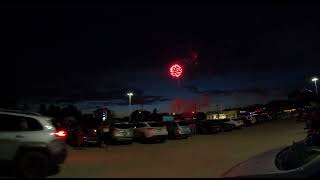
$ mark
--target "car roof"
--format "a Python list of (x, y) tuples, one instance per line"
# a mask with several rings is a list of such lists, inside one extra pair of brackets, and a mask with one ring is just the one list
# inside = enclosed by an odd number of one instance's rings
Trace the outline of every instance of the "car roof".
[(53, 119), (54, 118), (40, 115), (32, 115), (23, 113), (15, 112), (10, 112), (0, 111), (0, 114), (4, 114), (8, 115), (19, 116), (27, 117), (39, 120), (40, 121), (45, 123), (46, 124), (47, 124), (49, 120)]
[(0, 108), (0, 112), (16, 113), (17, 113), (29, 115), (42, 116), (40, 113), (30, 111), (18, 110), (12, 109), (8, 109)]
[(112, 124), (130, 124), (132, 123), (126, 122), (112, 122)]

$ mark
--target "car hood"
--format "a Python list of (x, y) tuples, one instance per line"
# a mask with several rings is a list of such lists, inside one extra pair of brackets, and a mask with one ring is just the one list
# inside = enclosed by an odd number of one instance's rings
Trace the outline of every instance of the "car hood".
[(278, 153), (283, 149), (286, 147), (282, 147), (280, 148), (274, 149), (263, 153), (253, 157), (235, 166), (223, 174), (222, 177), (234, 177), (245, 176), (260, 175), (277, 173), (282, 172), (276, 167), (275, 162), (275, 158)]

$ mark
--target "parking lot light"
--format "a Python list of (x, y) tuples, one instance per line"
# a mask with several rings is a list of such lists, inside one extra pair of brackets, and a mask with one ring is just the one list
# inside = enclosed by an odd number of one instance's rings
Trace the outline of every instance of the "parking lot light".
[(316, 94), (318, 95), (317, 83), (318, 79), (317, 77), (314, 77), (310, 80), (315, 83)]

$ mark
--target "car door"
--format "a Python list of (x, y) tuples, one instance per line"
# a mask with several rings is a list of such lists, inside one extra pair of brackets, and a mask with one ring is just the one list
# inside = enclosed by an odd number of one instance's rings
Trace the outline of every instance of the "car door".
[(147, 126), (143, 123), (137, 123), (134, 129), (134, 137), (141, 137), (142, 136), (144, 132), (144, 127)]
[(12, 160), (21, 142), (21, 138), (23, 138), (23, 136), (21, 133), (20, 119), (15, 116), (11, 115), (4, 114), (0, 114), (0, 122), (2, 123), (0, 127), (0, 147), (1, 145), (0, 152), (0, 159), (3, 160)]

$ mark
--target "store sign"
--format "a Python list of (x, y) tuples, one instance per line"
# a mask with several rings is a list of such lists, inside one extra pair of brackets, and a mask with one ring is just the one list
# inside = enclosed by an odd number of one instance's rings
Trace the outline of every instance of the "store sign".
[(163, 116), (163, 122), (167, 122), (174, 121), (174, 117), (172, 116)]

